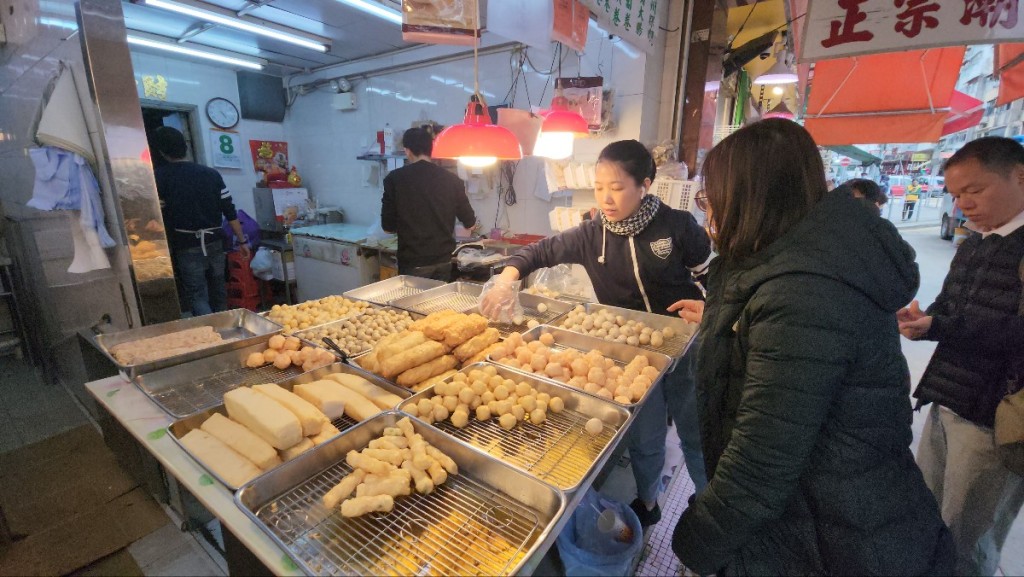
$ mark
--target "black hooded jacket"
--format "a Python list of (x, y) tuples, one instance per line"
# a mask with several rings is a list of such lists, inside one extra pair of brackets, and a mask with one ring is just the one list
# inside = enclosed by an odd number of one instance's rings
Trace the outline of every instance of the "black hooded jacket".
[(662, 204), (649, 224), (635, 237), (620, 236), (606, 231), (599, 220), (590, 220), (568, 231), (545, 239), (520, 251), (508, 260), (508, 264), (518, 269), (522, 278), (539, 268), (565, 264), (580, 264), (586, 269), (600, 303), (613, 306), (668, 315), (667, 307), (680, 299), (703, 299), (702, 291), (694, 284), (693, 274), (699, 275), (706, 272), (706, 263), (711, 253), (710, 241), (705, 231), (688, 211), (674, 210)]
[(739, 262), (712, 262), (698, 358), (698, 403), (709, 484), (682, 516), (674, 533), (673, 548), (684, 564), (699, 573), (796, 575), (947, 574), (953, 569), (953, 541), (910, 450), (912, 418), (909, 371), (901, 350), (895, 312), (913, 298), (920, 280), (912, 249), (901, 239), (894, 226), (840, 188), (829, 193), (800, 223), (767, 248)]

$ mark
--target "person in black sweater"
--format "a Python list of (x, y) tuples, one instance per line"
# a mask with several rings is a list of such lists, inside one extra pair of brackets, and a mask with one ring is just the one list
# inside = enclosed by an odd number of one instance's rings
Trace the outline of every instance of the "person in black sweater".
[(1024, 504), (1024, 479), (1003, 466), (996, 452), (993, 429), (996, 408), (1002, 398), (1023, 386), (1024, 352), (1020, 330), (1024, 303), (1024, 147), (1010, 138), (986, 137), (969, 142), (945, 162), (946, 185), (975, 232), (958, 248), (939, 296), (924, 312), (916, 301), (898, 313), (900, 331), (906, 338), (937, 341), (936, 349), (914, 394), (919, 399), (918, 407), (931, 403), (916, 459), (955, 538), (959, 555), (956, 573), (960, 575), (993, 575), (998, 567), (1001, 549), (1011, 526)]
[(186, 160), (187, 146), (183, 133), (170, 127), (160, 127), (154, 132), (153, 145), (166, 163), (153, 169), (173, 261), (194, 317), (227, 309), (226, 280), (226, 259), (223, 246), (222, 217), (228, 221), (239, 243), (239, 252), (247, 261), (250, 255), (248, 240), (243, 233), (231, 196), (220, 174), (214, 169)]
[(381, 226), (385, 232), (398, 234), (397, 260), (400, 274), (431, 278), (447, 282), (452, 279), (451, 256), (456, 247), (453, 230), (456, 218), (468, 229), (478, 228), (475, 215), (467, 197), (464, 183), (454, 174), (432, 163), (430, 159), (433, 143), (430, 133), (421, 128), (412, 128), (403, 133), (403, 143), (409, 164), (392, 171), (385, 177), (381, 214)]

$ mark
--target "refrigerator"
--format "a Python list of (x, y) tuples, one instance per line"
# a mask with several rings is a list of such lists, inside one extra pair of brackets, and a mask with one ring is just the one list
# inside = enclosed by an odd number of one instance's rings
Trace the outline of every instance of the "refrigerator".
[(367, 231), (365, 226), (336, 223), (299, 228), (291, 230), (295, 265), (295, 277), (297, 281), (297, 294), (299, 302), (331, 295), (337, 295), (379, 280), (379, 259), (377, 250), (362, 248), (361, 243), (365, 242)]

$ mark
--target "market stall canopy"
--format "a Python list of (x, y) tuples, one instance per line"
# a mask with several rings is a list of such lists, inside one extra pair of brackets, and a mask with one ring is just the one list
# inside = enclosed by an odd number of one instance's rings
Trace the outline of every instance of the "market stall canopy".
[(848, 157), (860, 163), (860, 166), (865, 166), (881, 164), (882, 159), (867, 152), (862, 149), (855, 146), (837, 145), (835, 146), (827, 146), (826, 148), (842, 156)]
[(967, 94), (954, 90), (950, 102), (950, 110), (949, 115), (943, 126), (941, 135), (944, 136), (976, 126), (980, 123), (984, 115), (984, 102)]
[(843, 145), (867, 142), (936, 142), (939, 138), (950, 111), (950, 103), (966, 48), (954, 47), (852, 57), (818, 62), (814, 70), (805, 118), (805, 126), (820, 146)]
[(1001, 106), (1024, 96), (1024, 44), (1014, 43), (997, 45), (995, 67), (1000, 79), (998, 96), (996, 102), (996, 106)]

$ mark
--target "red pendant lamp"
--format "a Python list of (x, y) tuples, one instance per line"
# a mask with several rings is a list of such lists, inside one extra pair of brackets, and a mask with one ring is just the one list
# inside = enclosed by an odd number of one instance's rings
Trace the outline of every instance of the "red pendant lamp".
[[(432, 155), (434, 158), (457, 159), (466, 166), (477, 167), (489, 166), (500, 160), (518, 160), (522, 158), (522, 150), (519, 141), (509, 129), (491, 123), (486, 103), (479, 90), (478, 75), (478, 51), (479, 37), (474, 42), (474, 93), (470, 98), (463, 123), (447, 127), (435, 138)], [(475, 28), (479, 35), (479, 6)]]
[[(572, 155), (574, 139), (578, 136), (585, 136), (589, 134), (589, 125), (581, 114), (569, 110), (569, 101), (562, 94), (562, 88), (558, 86), (556, 96), (552, 98), (550, 110), (542, 115), (544, 119), (538, 139), (533, 151), (533, 155), (559, 160), (567, 158)], [(561, 55), (562, 45), (559, 43), (559, 52), (557, 56), (559, 63), (559, 77), (561, 77)]]

